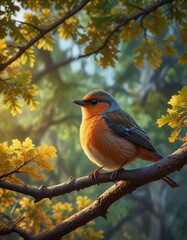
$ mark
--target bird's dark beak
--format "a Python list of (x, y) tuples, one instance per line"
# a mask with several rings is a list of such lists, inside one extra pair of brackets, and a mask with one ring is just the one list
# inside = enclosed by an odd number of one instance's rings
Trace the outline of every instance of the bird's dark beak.
[(83, 100), (73, 100), (73, 104), (74, 103), (83, 107), (86, 106), (86, 102)]

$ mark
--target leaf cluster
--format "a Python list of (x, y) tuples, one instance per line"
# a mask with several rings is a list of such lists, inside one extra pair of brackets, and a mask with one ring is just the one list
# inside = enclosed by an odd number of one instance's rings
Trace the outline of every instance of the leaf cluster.
[[(54, 2), (50, 0), (44, 1), (31, 1), (19, 0), (19, 5), (13, 1), (4, 1), (4, 7), (0, 13), (2, 17), (0, 21), (2, 28), (0, 39), (0, 69), (5, 70), (0, 73), (1, 85), (1, 92), (8, 91), (4, 96), (6, 105), (11, 111), (13, 115), (21, 111), (22, 103), (18, 99), (18, 95), (22, 99), (34, 110), (38, 104), (35, 98), (38, 93), (36, 87), (29, 82), (30, 78), (28, 73), (24, 78), (27, 83), (27, 88), (23, 88), (24, 84), (22, 86), (22, 90), (16, 86), (17, 82), (23, 81), (21, 66), (26, 64), (30, 67), (34, 67), (36, 55), (35, 49), (42, 49), (46, 51), (52, 51), (56, 42), (57, 32), (59, 39), (67, 40), (73, 40), (74, 44), (83, 49), (84, 53), (76, 57), (76, 59), (82, 58), (87, 56), (94, 55), (94, 60), (100, 65), (105, 68), (110, 66), (114, 67), (120, 55), (120, 42), (136, 41), (136, 46), (134, 50), (134, 60), (137, 67), (141, 67), (145, 59), (150, 63), (151, 67), (157, 68), (161, 65), (163, 56), (178, 56), (178, 63), (182, 64), (186, 63), (187, 57), (186, 51), (181, 56), (175, 46), (177, 40), (170, 29), (176, 26), (180, 37), (181, 45), (187, 44), (186, 32), (187, 28), (186, 20), (187, 14), (185, 1), (164, 1), (160, 2), (150, 1), (135, 1), (135, 2), (119, 0), (117, 1), (77, 1), (77, 5), (73, 0), (63, 2), (59, 0)], [(30, 9), (30, 12), (26, 11), (23, 17), (23, 21), (17, 20), (16, 14), (21, 10)], [(10, 97), (10, 84), (6, 84), (8, 80), (12, 81), (11, 87), (16, 89)], [(27, 95), (27, 99), (22, 95)], [(28, 97), (28, 91), (31, 92)], [(26, 94), (22, 93), (26, 91)], [(15, 78), (17, 79), (14, 83)]]
[[(86, 207), (92, 202), (87, 196), (76, 196), (76, 204), (60, 201), (55, 203), (48, 199), (44, 199), (38, 203), (36, 203), (28, 197), (23, 197), (19, 199), (18, 193), (4, 189), (0, 189), (0, 198), (1, 204), (0, 208), (1, 214), (3, 214), (9, 218), (7, 214), (11, 212), (12, 217), (15, 219), (20, 218), (24, 218), (24, 220), (20, 221), (19, 225), (22, 229), (27, 230), (31, 233), (37, 233), (41, 232), (43, 228), (47, 229), (61, 222), (76, 212)], [(49, 171), (53, 171), (53, 166), (49, 161), (50, 158), (54, 158), (56, 155), (56, 149), (52, 146), (43, 145), (36, 148), (31, 139), (26, 137), (25, 141), (21, 142), (17, 139), (12, 140), (12, 144), (8, 146), (7, 142), (0, 144), (0, 155), (1, 159), (0, 166), (0, 179), (7, 182), (23, 185), (24, 183), (20, 177), (20, 173), (26, 174), (31, 178), (38, 180), (45, 178), (44, 170)], [(78, 228), (65, 239), (70, 240), (81, 237), (81, 239), (103, 239), (103, 230), (95, 231), (92, 226), (96, 223), (92, 220), (87, 226)], [(2, 218), (0, 221), (0, 228), (6, 228), (6, 222)], [(49, 218), (49, 213), (53, 217)]]
[(30, 138), (26, 138), (22, 143), (17, 139), (12, 139), (12, 143), (9, 147), (6, 141), (0, 144), (0, 159), (1, 157), (0, 166), (0, 179), (18, 184), (24, 185), (24, 183), (18, 175), (20, 173), (28, 174), (31, 178), (39, 180), (44, 178), (45, 174), (42, 171), (44, 170), (49, 171), (53, 170), (53, 165), (48, 160), (56, 156), (56, 149), (52, 146), (47, 146), (45, 145), (35, 148), (35, 146)]
[[(31, 74), (29, 70), (20, 72), (19, 65), (20, 64), (25, 64), (28, 60), (32, 66), (33, 62), (32, 63), (33, 56), (33, 48), (30, 48), (22, 55), (20, 59), (15, 62), (7, 67), (7, 68), (0, 72), (0, 91), (3, 95), (4, 101), (4, 105), (12, 111), (10, 111), (13, 116), (15, 116), (18, 112), (21, 113), (23, 104), (20, 100), (22, 100), (27, 103), (31, 110), (35, 110), (39, 103), (36, 98), (38, 94), (38, 90), (36, 85), (35, 84), (31, 84)], [(0, 61), (3, 63), (11, 57), (9, 54), (5, 40), (3, 39), (4, 40), (0, 40)]]
[(178, 95), (174, 95), (169, 101), (168, 104), (170, 104), (172, 106), (166, 110), (169, 112), (165, 115), (161, 115), (163, 116), (159, 119), (157, 121), (158, 126), (161, 127), (166, 124), (172, 128), (174, 128), (177, 130), (174, 130), (169, 138), (169, 141), (172, 142), (176, 141), (176, 139), (180, 139), (182, 141), (187, 141), (187, 132), (182, 138), (181, 136), (179, 137), (180, 132), (181, 134), (181, 130), (186, 128), (187, 126), (187, 86), (185, 86), (180, 90), (178, 91)]
[[(88, 206), (92, 202), (91, 199), (85, 196), (78, 195), (75, 200), (75, 203), (64, 202), (60, 201), (53, 202), (48, 199), (44, 199), (37, 203), (36, 203), (28, 197), (22, 197), (16, 202), (17, 193), (7, 190), (0, 189), (0, 198), (2, 205), (0, 208), (2, 214), (6, 215), (8, 211), (11, 212), (12, 218), (17, 219), (22, 218), (19, 224), (21, 228), (29, 233), (34, 234), (40, 233), (44, 229), (48, 229), (59, 223), (60, 223), (73, 214)], [(69, 240), (79, 239), (80, 238), (84, 240), (90, 239), (93, 240), (104, 239), (104, 232), (101, 230), (94, 230), (95, 221), (91, 221), (86, 225), (78, 228), (73, 232), (66, 236), (64, 239)], [(1, 219), (0, 222), (0, 228), (6, 228), (6, 222)], [(49, 219), (49, 215), (51, 216)]]

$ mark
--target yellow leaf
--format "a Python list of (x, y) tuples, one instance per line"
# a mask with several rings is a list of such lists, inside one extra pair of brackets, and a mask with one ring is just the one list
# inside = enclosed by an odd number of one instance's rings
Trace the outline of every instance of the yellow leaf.
[(45, 145), (38, 147), (38, 151), (37, 156), (34, 161), (36, 162), (38, 166), (41, 170), (46, 169), (44, 170), (50, 171), (54, 169), (54, 167), (50, 162), (49, 164), (48, 159), (56, 156), (56, 148), (52, 146), (48, 146)]
[(138, 68), (142, 67), (143, 63), (143, 56), (139, 55), (140, 56), (135, 57), (134, 61), (137, 68)]
[(165, 52), (166, 55), (172, 56), (176, 56), (177, 54), (177, 50), (171, 45), (166, 45)]
[(178, 64), (185, 64), (187, 61), (187, 52), (185, 53), (181, 56), (180, 56), (178, 60)]
[(183, 23), (183, 28), (181, 29), (179, 29), (179, 31), (181, 35), (181, 42), (182, 44), (186, 44), (187, 42), (187, 23), (185, 23), (184, 25)]
[(38, 170), (32, 166), (28, 165), (24, 166), (23, 166), (20, 171), (21, 172), (27, 173), (30, 177), (34, 179), (39, 180), (43, 179), (45, 176), (44, 174), (40, 173), (38, 173)]
[(121, 6), (117, 5), (112, 8), (110, 13), (113, 15), (119, 14), (123, 14), (124, 12), (123, 8)]
[[(9, 156), (9, 155), (11, 152), (9, 149), (7, 142), (2, 142), (4, 143), (0, 143), (0, 159), (3, 159), (4, 161), (8, 160)], [(0, 163), (2, 162), (1, 160)]]
[(157, 69), (161, 64), (162, 63), (162, 59), (161, 55), (154, 55), (156, 56), (149, 55), (151, 56), (147, 56), (147, 60), (148, 60), (150, 64), (153, 69)]
[(184, 142), (187, 142), (187, 132), (186, 135), (184, 137), (180, 138), (179, 139)]
[(21, 64), (25, 64), (28, 63), (30, 67), (34, 67), (35, 60), (34, 49), (35, 48), (31, 47), (26, 51), (24, 53), (24, 55), (23, 53), (19, 59), (19, 61)]
[(18, 167), (24, 163), (24, 159), (22, 158), (12, 157), (11, 161), (11, 165), (16, 168), (17, 167)]
[(187, 119), (182, 122), (186, 125), (187, 125)]
[(30, 171), (29, 176), (33, 178), (33, 179), (40, 180), (44, 179), (45, 175), (46, 174), (34, 172), (31, 172)]
[(0, 39), (0, 63), (3, 63), (7, 61), (9, 57), (7, 54), (8, 54), (7, 46), (5, 40), (4, 39)]
[(161, 118), (160, 117), (157, 121), (158, 126), (161, 127), (167, 123), (171, 120), (171, 116), (170, 118), (169, 114), (165, 115), (162, 115)]
[(130, 21), (130, 22), (126, 24), (124, 28), (121, 30), (120, 34), (120, 38), (128, 42), (133, 38), (135, 39), (139, 37), (141, 32), (141, 28), (139, 23), (137, 23), (133, 20)]
[(11, 144), (10, 149), (14, 150), (12, 151), (18, 150), (22, 148), (22, 146), (21, 142), (17, 139), (13, 139), (12, 142), (12, 146)]
[(186, 102), (184, 103), (187, 103), (187, 86), (185, 86), (180, 90), (178, 91), (179, 95), (184, 99), (181, 100)]
[(22, 185), (25, 183), (19, 178), (14, 175), (10, 175), (12, 176), (9, 178), (9, 181), (15, 184)]
[(38, 108), (39, 102), (40, 101), (35, 100), (31, 100), (29, 104), (30, 110), (32, 111), (36, 110), (37, 106)]
[(22, 167), (20, 171), (20, 172), (24, 172), (29, 174), (33, 172), (35, 172), (33, 173), (37, 172), (37, 169), (32, 166), (28, 165), (26, 165)]
[(27, 137), (23, 143), (22, 142), (22, 147), (23, 145), (24, 149), (31, 150), (29, 149), (34, 149), (35, 145), (33, 144), (31, 139), (28, 137)]
[(38, 158), (36, 162), (38, 166), (41, 170), (46, 169), (44, 170), (50, 171), (54, 169), (54, 166), (46, 160), (45, 160)]
[(6, 43), (4, 39), (0, 39), (0, 50), (1, 52), (5, 51), (6, 54), (8, 51), (7, 49), (6, 51)]
[(18, 102), (14, 102), (12, 105), (10, 113), (13, 115), (11, 116), (14, 116), (18, 113), (22, 113), (22, 110), (23, 104)]
[(172, 132), (169, 138), (168, 137), (169, 142), (174, 142), (178, 136), (180, 132), (180, 130), (176, 130)]
[(77, 42), (77, 44), (83, 44), (89, 40), (89, 36), (85, 34), (81, 34), (80, 37), (80, 38)]
[(178, 110), (184, 107), (184, 109), (187, 105), (187, 86), (184, 86), (179, 92), (178, 90), (178, 95), (176, 95), (172, 96), (172, 97), (168, 103), (171, 105), (172, 105), (172, 106), (174, 110)]
[(61, 38), (65, 40), (69, 39), (70, 38), (76, 39), (78, 31), (77, 32), (78, 28), (78, 20), (76, 16), (74, 16), (70, 18), (65, 21), (65, 23), (63, 23), (58, 29), (60, 39)]
[(78, 211), (82, 210), (83, 209), (88, 206), (92, 202), (91, 199), (86, 196), (77, 196), (76, 201)]
[(52, 51), (53, 50), (53, 46), (55, 42), (53, 38), (49, 35), (46, 35), (46, 36), (42, 38), (39, 40), (37, 45), (38, 49), (42, 49), (41, 48), (48, 51)]
[[(180, 90), (178, 91), (178, 95), (176, 95), (172, 96), (172, 97), (168, 103), (168, 104), (172, 105), (170, 106), (172, 107), (167, 109), (168, 114), (164, 115), (159, 119), (157, 121), (157, 125), (158, 123), (159, 127), (164, 126), (162, 125), (167, 124), (172, 128), (177, 128), (176, 130), (172, 132), (170, 138), (169, 136), (169, 141), (172, 142), (173, 142), (176, 140), (180, 132), (187, 124), (187, 86), (185, 86)], [(186, 136), (184, 137), (178, 138), (179, 139), (183, 141), (186, 141)]]
[(42, 14), (46, 17), (48, 17), (50, 13), (50, 9), (46, 8), (42, 9)]
[(47, 158), (51, 158), (56, 157), (56, 148), (54, 146), (50, 146), (44, 145), (39, 147), (38, 148), (38, 155), (40, 155), (40, 156), (45, 158), (45, 159)]

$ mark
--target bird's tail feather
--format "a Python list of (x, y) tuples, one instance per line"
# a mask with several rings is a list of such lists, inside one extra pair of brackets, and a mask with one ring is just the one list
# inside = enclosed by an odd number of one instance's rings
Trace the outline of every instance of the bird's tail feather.
[(179, 188), (180, 186), (180, 185), (167, 176), (162, 178), (170, 187), (175, 188)]
[[(180, 185), (167, 176), (166, 176), (162, 178), (170, 187), (175, 188), (179, 188), (180, 186)], [(156, 157), (158, 157), (158, 159), (162, 159), (163, 157), (159, 152), (155, 151), (154, 150), (154, 155), (155, 153)]]

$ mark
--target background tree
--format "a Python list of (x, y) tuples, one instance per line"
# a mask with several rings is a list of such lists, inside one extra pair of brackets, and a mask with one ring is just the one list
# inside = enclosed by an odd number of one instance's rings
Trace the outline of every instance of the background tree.
[[(32, 238), (31, 233), (39, 234), (37, 239), (42, 239), (42, 231), (63, 222), (77, 211), (83, 210), (76, 218), (81, 222), (79, 216), (83, 216), (82, 224), (90, 219), (84, 208), (89, 205), (94, 207), (92, 201), (110, 187), (111, 183), (105, 184), (100, 187), (94, 186), (77, 193), (72, 191), (93, 185), (88, 178), (74, 180), (74, 178), (89, 174), (95, 167), (88, 161), (81, 150), (78, 138), (78, 130), (80, 122), (80, 111), (71, 104), (71, 100), (79, 98), (93, 88), (103, 88), (109, 91), (117, 98), (124, 109), (132, 114), (139, 124), (143, 127), (162, 154), (167, 155), (179, 146), (176, 138), (186, 141), (185, 137), (187, 96), (186, 88), (182, 88), (186, 82), (186, 39), (187, 26), (186, 22), (187, 8), (185, 1), (166, 0), (162, 1), (54, 1), (1, 1), (0, 10), (1, 17), (0, 22), (0, 78), (1, 100), (4, 104), (0, 106), (1, 116), (0, 129), (2, 142), (0, 146), (1, 162), (0, 174), (1, 212), (1, 234), (6, 235), (15, 231), (14, 239), (20, 235), (26, 239)], [(55, 229), (47, 235), (54, 239), (65, 234), (67, 239), (136, 239), (185, 239), (186, 233), (186, 207), (185, 196), (185, 169), (174, 177), (182, 186), (180, 190), (173, 191), (159, 181), (138, 189), (130, 196), (123, 198), (111, 207), (106, 221), (99, 219), (73, 231), (77, 227), (76, 223), (65, 233), (60, 233)], [(113, 190), (117, 199), (142, 184), (141, 175), (137, 182), (132, 176), (131, 183), (121, 187), (123, 193), (116, 192), (115, 185), (104, 194), (106, 200)], [(168, 124), (175, 129), (170, 137), (170, 141), (176, 141), (172, 144), (166, 140), (172, 131), (166, 127), (158, 130), (156, 119), (166, 113), (167, 103), (170, 98), (171, 108), (166, 116), (158, 121), (159, 125)], [(41, 185), (50, 186), (66, 181), (70, 176), (74, 176), (64, 185), (37, 189)], [(152, 176), (147, 181), (155, 180), (161, 178), (159, 167)], [(128, 168), (143, 167), (144, 161), (137, 161)], [(104, 182), (109, 181), (110, 175), (101, 175), (98, 181)], [(101, 201), (104, 216), (108, 205)], [(57, 158), (51, 162), (50, 158), (56, 156), (55, 147), (57, 151)], [(180, 169), (177, 164), (171, 171)], [(120, 178), (128, 179), (128, 173)], [(56, 196), (51, 200), (42, 198)], [(72, 194), (63, 195), (66, 191)], [(64, 190), (66, 184), (70, 188)], [(180, 167), (185, 163), (181, 160)], [(36, 186), (33, 191), (30, 186)], [(42, 144), (52, 145), (56, 147), (47, 146)], [(95, 211), (95, 216), (100, 214)]]

